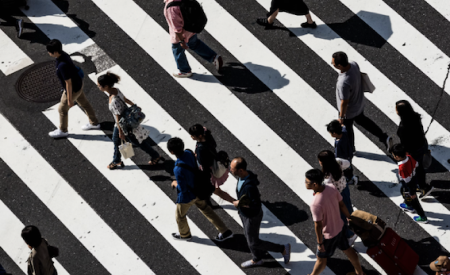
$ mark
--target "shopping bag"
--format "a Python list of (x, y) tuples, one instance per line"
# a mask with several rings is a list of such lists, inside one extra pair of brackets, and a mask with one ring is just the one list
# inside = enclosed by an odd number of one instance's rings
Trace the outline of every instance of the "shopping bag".
[(132, 144), (128, 142), (125, 142), (125, 144), (122, 140), (122, 144), (119, 146), (119, 150), (123, 158), (126, 159), (130, 158), (134, 156), (134, 150)]
[(371, 81), (367, 73), (362, 73), (361, 71), (361, 82), (363, 90), (363, 92), (366, 92), (373, 93), (373, 92), (375, 89), (375, 87)]

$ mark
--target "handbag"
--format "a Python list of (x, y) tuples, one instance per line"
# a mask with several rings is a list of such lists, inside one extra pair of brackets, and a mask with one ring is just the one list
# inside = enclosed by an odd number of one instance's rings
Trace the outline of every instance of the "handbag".
[(120, 97), (116, 97), (118, 98), (124, 103), (125, 109), (122, 113), (119, 122), (119, 124), (124, 132), (127, 132), (132, 130), (133, 129), (138, 127), (146, 117), (144, 113), (143, 114), (142, 109), (135, 104), (129, 107), (128, 108), (126, 104)]
[(363, 90), (363, 92), (366, 92), (373, 93), (373, 92), (375, 89), (375, 87), (371, 81), (367, 73), (362, 73), (361, 71), (361, 82)]
[(121, 145), (119, 146), (119, 150), (122, 156), (126, 159), (130, 158), (134, 156), (134, 150), (132, 144), (128, 142), (123, 143), (123, 139), (121, 142)]

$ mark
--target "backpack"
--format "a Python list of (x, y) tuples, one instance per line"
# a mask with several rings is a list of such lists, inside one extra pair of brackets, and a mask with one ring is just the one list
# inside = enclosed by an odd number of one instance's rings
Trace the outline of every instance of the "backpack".
[(184, 0), (180, 1), (172, 2), (167, 5), (166, 9), (171, 8), (169, 7), (179, 6), (183, 17), (184, 23), (183, 28), (187, 31), (194, 33), (200, 33), (205, 27), (207, 22), (207, 18), (201, 5), (195, 0)]
[(219, 179), (226, 173), (228, 168), (230, 164), (230, 160), (228, 154), (224, 151), (219, 151), (216, 155), (214, 152), (214, 160), (211, 173), (212, 173), (212, 176), (218, 179)]
[(349, 228), (359, 236), (366, 247), (372, 247), (376, 245), (383, 235), (385, 231), (386, 227), (386, 223), (382, 220), (376, 216), (366, 212), (359, 210), (355, 210), (352, 214), (349, 220)]

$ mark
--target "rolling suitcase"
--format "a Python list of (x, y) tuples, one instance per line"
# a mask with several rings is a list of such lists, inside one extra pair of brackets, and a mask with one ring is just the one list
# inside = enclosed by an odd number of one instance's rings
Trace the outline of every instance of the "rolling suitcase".
[(397, 234), (391, 228), (387, 228), (383, 236), (377, 245), (368, 249), (367, 254), (383, 268), (388, 275), (412, 275), (414, 272), (419, 260), (418, 254), (414, 252), (410, 246)]

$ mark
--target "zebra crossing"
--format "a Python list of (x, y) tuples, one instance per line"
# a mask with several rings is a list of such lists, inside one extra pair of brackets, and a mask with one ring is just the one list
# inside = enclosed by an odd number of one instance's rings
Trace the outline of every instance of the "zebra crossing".
[[(66, 242), (84, 248), (58, 258), (58, 271), (62, 274), (221, 274), (230, 272), (252, 274), (304, 274), (311, 271), (315, 261), (315, 239), (308, 206), (312, 197), (303, 185), (303, 173), (318, 164), (315, 158), (318, 150), (332, 147), (333, 141), (323, 126), (336, 117), (335, 103), (297, 67), (292, 66), (259, 32), (242, 21), (242, 16), (235, 14), (233, 4), (218, 0), (201, 3), (210, 19), (203, 35), (208, 44), (225, 49), (225, 63), (232, 59), (245, 75), (251, 75), (249, 82), (270, 92), (269, 96), (254, 94), (244, 95), (235, 91), (229, 82), (193, 55), (187, 56), (195, 74), (192, 79), (174, 79), (170, 76), (175, 67), (163, 18), (153, 15), (161, 13), (162, 5), (158, 1), (94, 0), (74, 8), (91, 10), (99, 20), (90, 26), (99, 30), (111, 28), (114, 35), (100, 34), (90, 37), (51, 0), (31, 0), (29, 10), (21, 12), (49, 39), (58, 38), (68, 53), (80, 52), (91, 58), (97, 70), (85, 78), (85, 89), (99, 116), (111, 121), (105, 98), (95, 87), (97, 76), (110, 70), (122, 77), (119, 88), (127, 97), (141, 105), (148, 118), (143, 124), (150, 129), (152, 139), (168, 159), (172, 157), (166, 149), (166, 141), (173, 136), (181, 137), (190, 149), (194, 143), (185, 129), (197, 122), (204, 123), (229, 153), (246, 157), (266, 184), (260, 188), (265, 202), (262, 238), (293, 245), (292, 263), (283, 265), (280, 255), (271, 254), (270, 269), (240, 270), (239, 263), (249, 257), (248, 249), (233, 249), (238, 236), (230, 246), (211, 241), (214, 233), (196, 213), (189, 214), (194, 241), (189, 243), (177, 242), (171, 238), (172, 231), (176, 230), (173, 196), (169, 187), (158, 182), (158, 172), (145, 170), (142, 154), (126, 162), (128, 169), (110, 172), (106, 167), (113, 149), (107, 132), (84, 132), (79, 129), (86, 119), (80, 108), (72, 108), (69, 117), (70, 136), (67, 141), (50, 141), (44, 132), (20, 124), (27, 117), (13, 117), (14, 109), (5, 108), (6, 101), (0, 103), (1, 160), (18, 176), (19, 185), (26, 187), (45, 205), (44, 212), (52, 213), (74, 238)], [(355, 157), (354, 163), (365, 184), (379, 191), (374, 195), (352, 188), (352, 200), (356, 207), (381, 216), (405, 238), (410, 240), (422, 259), (414, 274), (432, 274), (426, 265), (441, 252), (449, 249), (448, 225), (449, 205), (445, 199), (431, 198), (422, 203), (431, 223), (419, 226), (396, 206), (402, 201), (395, 173), (396, 165), (385, 153), (381, 144), (375, 142), (363, 131), (355, 129), (356, 148), (362, 152)], [(281, 13), (277, 18), (295, 37), (282, 36), (280, 41), (303, 44), (312, 51), (315, 64), (307, 70), (322, 69), (328, 73), (332, 52), (343, 50), (369, 74), (378, 90), (366, 97), (383, 117), (389, 131), (399, 123), (393, 104), (400, 99), (407, 99), (422, 116), (425, 127), (431, 120), (430, 106), (415, 102), (409, 91), (400, 88), (394, 80), (369, 60), (316, 15), (311, 14), (319, 27), (314, 30), (299, 29), (299, 17)], [(380, 0), (369, 3), (354, 1), (340, 1), (375, 31), (437, 86), (442, 85), (449, 61), (446, 54)], [(2, 265), (25, 273), (26, 248), (18, 233), (25, 223), (21, 212), (28, 207), (25, 202), (19, 206), (3, 195), (0, 202), (3, 224), (0, 229), (6, 237), (0, 244), (8, 257), (0, 258)], [(13, 65), (2, 65), (2, 82), (18, 75), (20, 71), (43, 57), (17, 46), (17, 40), (0, 30), (0, 59), (10, 61)], [(448, 183), (449, 121), (440, 115), (432, 124), (427, 135), (435, 162), (441, 169), (437, 179)], [(214, 196), (214, 201), (222, 207), (216, 211), (238, 234), (242, 232), (241, 221), (232, 205)], [(36, 123), (48, 128), (58, 125), (59, 115), (55, 105), (44, 110), (37, 107), (31, 112)], [(92, 181), (92, 192), (107, 186), (113, 190), (110, 207), (98, 207), (85, 184), (90, 182), (91, 173), (100, 182)], [(118, 224), (125, 224), (132, 218), (114, 219), (115, 212), (128, 210), (141, 226), (134, 237), (132, 229), (121, 229)], [(351, 270), (342, 255), (336, 254), (340, 262), (330, 262), (324, 274), (345, 274)], [(385, 274), (379, 266), (364, 253), (364, 248), (357, 244), (367, 274)], [(75, 158), (52, 160), (50, 150), (66, 150), (83, 158), (80, 168)], [(262, 6), (266, 11), (271, 4), (268, 0), (247, 0), (253, 4), (248, 11), (253, 22)], [(385, 34), (386, 26), (370, 17), (369, 13), (383, 14), (391, 19), (392, 34)], [(292, 118), (290, 128), (275, 128), (273, 120), (278, 114), (281, 119)], [(120, 51), (109, 46), (116, 37), (127, 37), (128, 44)], [(233, 195), (235, 180), (230, 176), (223, 189)], [(127, 63), (121, 51), (130, 51), (139, 55)], [(144, 248), (138, 244), (140, 238), (159, 243)], [(63, 165), (72, 165), (79, 176), (64, 170)], [(109, 193), (104, 192), (98, 199), (99, 203), (108, 200)], [(79, 13), (79, 18), (93, 19), (93, 15)], [(405, 52), (399, 41), (408, 44)], [(443, 94), (444, 107), (449, 95)], [(296, 139), (309, 144), (299, 146)], [(181, 111), (183, 106), (190, 106), (188, 111)], [(136, 73), (140, 69), (148, 75)], [(296, 209), (291, 215), (285, 211)], [(332, 99), (335, 90), (329, 90)], [(240, 237), (241, 246), (247, 246)], [(287, 203), (274, 206), (279, 201)], [(79, 270), (81, 264), (89, 265)]]

